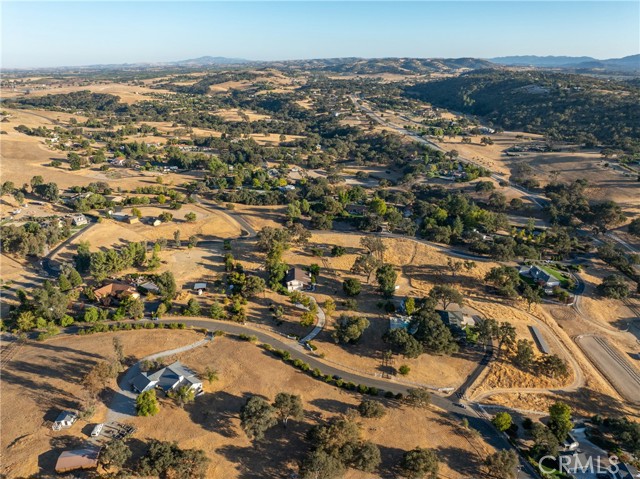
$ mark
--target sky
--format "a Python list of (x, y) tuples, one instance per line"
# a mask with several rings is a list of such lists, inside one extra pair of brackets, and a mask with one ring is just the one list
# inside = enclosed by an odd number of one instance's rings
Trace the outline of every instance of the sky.
[(240, 1), (229, 2), (113, 1), (94, 2), (84, 1), (60, 2), (1, 1), (1, 68), (23, 68), (125, 63), (176, 61), (208, 55), (261, 60), (275, 60), (342, 57), (468, 57), (487, 58), (510, 55), (563, 55), (611, 58), (640, 53), (640, 1), (450, 1), (364, 1), (346, 2), (326, 1), (314, 2), (298, 1), (276, 2), (264, 1)]

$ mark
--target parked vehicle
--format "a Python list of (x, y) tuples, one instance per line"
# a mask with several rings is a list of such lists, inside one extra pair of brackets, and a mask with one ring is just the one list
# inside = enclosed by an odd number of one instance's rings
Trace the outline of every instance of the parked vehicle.
[(98, 423), (94, 428), (91, 433), (91, 437), (98, 437), (102, 431), (104, 424), (102, 423)]

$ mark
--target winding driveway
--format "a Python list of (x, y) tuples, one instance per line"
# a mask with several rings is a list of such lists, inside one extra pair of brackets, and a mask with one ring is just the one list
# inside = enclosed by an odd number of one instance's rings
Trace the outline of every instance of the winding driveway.
[(157, 353), (147, 356), (128, 369), (120, 379), (118, 385), (118, 390), (107, 406), (108, 410), (105, 423), (119, 422), (129, 416), (136, 416), (135, 403), (137, 395), (131, 390), (131, 384), (133, 380), (140, 372), (141, 365), (143, 361), (149, 361), (184, 352), (194, 349), (210, 342), (214, 337), (208, 336), (207, 338), (185, 346)]

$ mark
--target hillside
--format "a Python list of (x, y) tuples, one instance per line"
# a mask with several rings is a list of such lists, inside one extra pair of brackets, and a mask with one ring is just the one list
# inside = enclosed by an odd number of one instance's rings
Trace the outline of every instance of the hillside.
[(406, 94), (445, 108), (483, 117), (488, 121), (505, 129), (544, 134), (554, 139), (566, 139), (592, 146), (605, 145), (620, 148), (630, 152), (640, 152), (640, 113), (637, 107), (640, 100), (640, 89), (627, 83), (597, 80), (586, 76), (540, 72), (485, 71), (467, 73), (458, 77), (406, 87)]
[(371, 74), (381, 74), (386, 73), (391, 74), (412, 75), (442, 72), (457, 72), (476, 69), (497, 68), (500, 67), (486, 60), (471, 58), (376, 58), (372, 59), (354, 58), (337, 58), (333, 59), (299, 60), (282, 63), (283, 65), (319, 71), (347, 74), (356, 74), (360, 75)]

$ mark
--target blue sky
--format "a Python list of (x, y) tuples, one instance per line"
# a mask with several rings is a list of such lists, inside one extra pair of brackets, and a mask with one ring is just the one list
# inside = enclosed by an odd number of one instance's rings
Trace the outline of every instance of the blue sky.
[(2, 67), (7, 68), (41, 67), (106, 63), (151, 62), (179, 60), (207, 55), (267, 60), (358, 56), (363, 57), (490, 57), (508, 55), (586, 55), (602, 59), (640, 53), (640, 2), (592, 1), (545, 2), (541, 1), (475, 1), (277, 2), (264, 1), (254, 2), (170, 2), (166, 1), (120, 2), (60, 2), (2, 1)]

